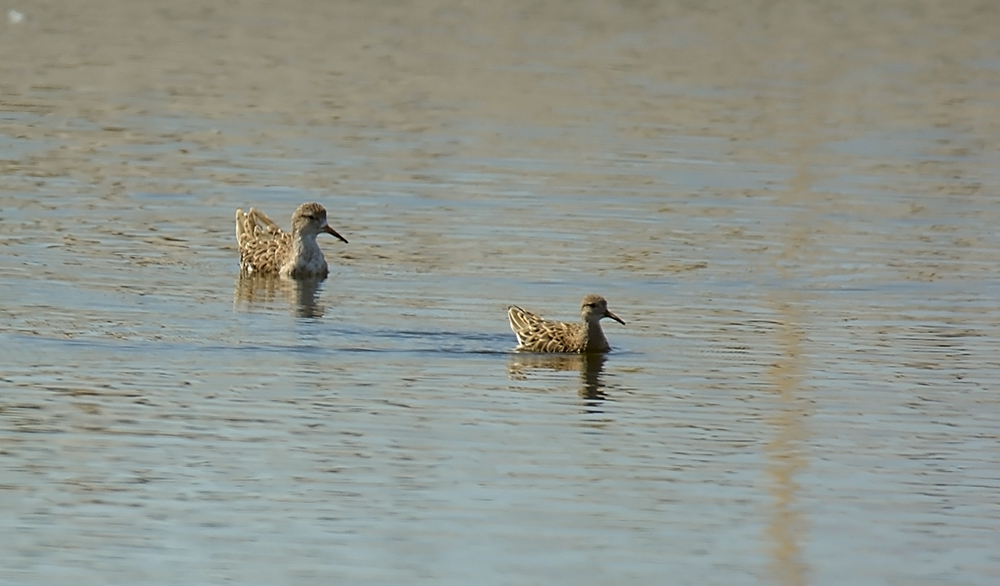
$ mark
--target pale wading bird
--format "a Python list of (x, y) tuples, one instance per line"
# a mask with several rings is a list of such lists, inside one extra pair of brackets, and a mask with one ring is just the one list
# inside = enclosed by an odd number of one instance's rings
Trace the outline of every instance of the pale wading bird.
[(625, 322), (607, 308), (607, 301), (601, 296), (592, 294), (585, 297), (581, 303), (582, 322), (578, 323), (550, 321), (515, 306), (509, 306), (508, 313), (510, 325), (518, 340), (517, 351), (548, 353), (603, 353), (611, 349), (599, 321), (607, 316), (625, 326)]
[(327, 224), (327, 211), (319, 203), (305, 203), (298, 207), (291, 219), (291, 233), (285, 232), (263, 213), (253, 208), (244, 214), (240, 208), (236, 212), (236, 233), (240, 255), (240, 269), (245, 274), (270, 274), (293, 279), (308, 278), (325, 278), (328, 274), (328, 265), (315, 238), (322, 232), (328, 233), (347, 243), (346, 239)]

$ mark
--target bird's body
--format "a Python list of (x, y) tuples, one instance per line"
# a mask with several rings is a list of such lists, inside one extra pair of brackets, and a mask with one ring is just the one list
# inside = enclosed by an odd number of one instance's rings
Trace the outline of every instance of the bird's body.
[(609, 317), (625, 325), (624, 321), (607, 309), (607, 302), (603, 297), (596, 295), (587, 295), (581, 303), (582, 322), (561, 322), (548, 320), (515, 306), (508, 307), (508, 316), (511, 328), (517, 337), (518, 343), (516, 350), (543, 353), (602, 353), (611, 349), (600, 325), (601, 318)]
[(289, 278), (325, 278), (328, 273), (328, 266), (315, 237), (322, 232), (328, 233), (347, 243), (345, 239), (328, 225), (326, 209), (316, 203), (301, 204), (292, 217), (292, 232), (285, 232), (263, 213), (253, 208), (244, 214), (239, 208), (236, 212), (236, 232), (240, 255), (240, 269), (245, 274), (271, 274)]

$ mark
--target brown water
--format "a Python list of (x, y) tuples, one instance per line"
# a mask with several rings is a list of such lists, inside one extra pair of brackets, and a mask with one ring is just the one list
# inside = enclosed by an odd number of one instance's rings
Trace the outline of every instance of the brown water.
[[(0, 366), (0, 583), (21, 584), (570, 584), (993, 585), (1000, 574), (1000, 275), (1000, 6), (992, 2), (309, 2), (94, 2), (15, 5), (27, 19), (0, 25)], [(254, 205), (285, 225), (296, 204), (321, 201), (350, 244), (322, 240), (333, 274), (319, 285), (237, 280), (233, 210)], [(504, 311), (511, 302), (554, 318), (571, 319), (586, 292), (601, 292), (628, 325), (605, 325), (615, 351), (599, 359), (515, 355)]]

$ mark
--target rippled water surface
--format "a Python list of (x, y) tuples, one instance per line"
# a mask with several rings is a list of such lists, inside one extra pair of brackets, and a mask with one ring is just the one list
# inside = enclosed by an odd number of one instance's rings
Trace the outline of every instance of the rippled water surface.
[[(0, 582), (15, 584), (573, 584), (989, 585), (1000, 575), (1000, 384), (1000, 46), (993, 3), (875, 2), (673, 3), (605, 2), (226, 3), (93, 1), (85, 5), (26, 3), (0, 33), (0, 278)], [(320, 201), (350, 245), (321, 236), (332, 274), (321, 284), (238, 278), (234, 209), (257, 206), (285, 227), (297, 204)], [(600, 292), (628, 326), (605, 320), (613, 352), (602, 357), (515, 355), (504, 309), (512, 302), (552, 318), (575, 320), (581, 297)]]

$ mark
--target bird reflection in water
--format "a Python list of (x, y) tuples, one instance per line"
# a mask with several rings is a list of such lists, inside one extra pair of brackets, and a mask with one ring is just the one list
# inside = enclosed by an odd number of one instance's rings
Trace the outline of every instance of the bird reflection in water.
[(259, 305), (272, 303), (276, 300), (284, 300), (292, 306), (297, 316), (307, 318), (319, 318), (324, 314), (325, 307), (317, 301), (323, 278), (292, 279), (285, 279), (272, 275), (252, 275), (241, 274), (236, 281), (234, 296), (235, 304)]
[(529, 377), (529, 373), (534, 370), (579, 371), (581, 384), (579, 391), (580, 396), (589, 403), (604, 401), (607, 397), (603, 377), (603, 370), (606, 359), (606, 354), (549, 354), (513, 353), (507, 366), (510, 377), (516, 380), (525, 380)]

